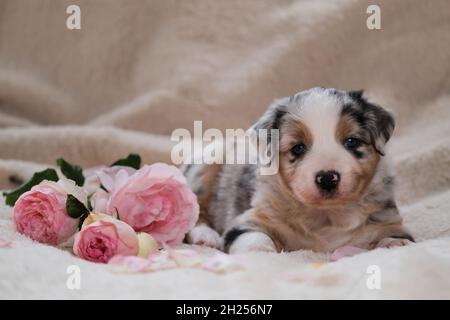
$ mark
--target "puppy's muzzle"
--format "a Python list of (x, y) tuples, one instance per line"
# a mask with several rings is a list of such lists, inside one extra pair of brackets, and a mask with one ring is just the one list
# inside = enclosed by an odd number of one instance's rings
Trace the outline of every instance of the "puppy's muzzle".
[(333, 170), (331, 171), (321, 171), (317, 173), (315, 178), (315, 182), (320, 191), (325, 192), (323, 193), (329, 194), (333, 193), (338, 187), (340, 179), (340, 174)]

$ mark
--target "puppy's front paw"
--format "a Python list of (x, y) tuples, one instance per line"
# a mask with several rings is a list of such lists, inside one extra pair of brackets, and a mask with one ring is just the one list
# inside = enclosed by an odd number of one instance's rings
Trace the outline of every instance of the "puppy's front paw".
[(228, 253), (232, 254), (250, 252), (277, 252), (276, 246), (269, 236), (261, 232), (249, 232), (243, 234), (236, 239), (231, 246)]
[(413, 242), (407, 239), (401, 238), (384, 238), (378, 243), (376, 247), (379, 248), (389, 248), (401, 246), (405, 246), (409, 244), (413, 243)]
[(214, 230), (205, 224), (201, 224), (194, 227), (188, 234), (187, 239), (188, 243), (198, 245), (202, 245), (218, 249), (221, 248), (222, 244), (221, 238), (219, 234)]

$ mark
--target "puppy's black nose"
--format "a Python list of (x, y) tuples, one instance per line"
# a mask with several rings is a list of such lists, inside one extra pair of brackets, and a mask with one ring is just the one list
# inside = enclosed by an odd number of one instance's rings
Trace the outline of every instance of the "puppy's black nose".
[(334, 171), (319, 171), (316, 176), (315, 181), (318, 187), (322, 190), (329, 192), (334, 191), (337, 187), (340, 180), (340, 176), (338, 172)]

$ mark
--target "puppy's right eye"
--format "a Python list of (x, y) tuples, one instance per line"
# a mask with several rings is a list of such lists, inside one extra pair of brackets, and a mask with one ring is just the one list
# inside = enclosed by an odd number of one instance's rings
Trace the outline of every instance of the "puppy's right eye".
[(301, 143), (300, 143), (293, 146), (290, 151), (292, 155), (296, 156), (294, 157), (299, 157), (305, 154), (306, 152), (306, 148), (305, 144)]
[(354, 150), (361, 146), (362, 142), (362, 141), (356, 138), (350, 137), (349, 137), (345, 139), (343, 143), (346, 149), (347, 148), (349, 150)]

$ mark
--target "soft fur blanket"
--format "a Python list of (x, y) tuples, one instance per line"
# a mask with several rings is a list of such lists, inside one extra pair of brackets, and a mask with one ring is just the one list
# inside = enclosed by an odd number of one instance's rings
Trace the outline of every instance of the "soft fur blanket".
[[(371, 99), (395, 112), (397, 125), (391, 148), (397, 171), (397, 196), (405, 222), (419, 242), (408, 247), (376, 250), (330, 264), (329, 255), (303, 251), (277, 254), (257, 253), (236, 257), (246, 265), (244, 269), (222, 275), (195, 269), (181, 269), (141, 274), (116, 274), (106, 266), (83, 261), (65, 251), (36, 243), (13, 231), (10, 208), (0, 207), (0, 240), (12, 242), (11, 247), (0, 247), (0, 298), (205, 298), (287, 298), (450, 298), (450, 94), (450, 2), (446, 0), (422, 1), (403, 0), (369, 1), (381, 7), (381, 30), (368, 30), (366, 24), (368, 2), (357, 0), (333, 1), (269, 1), (263, 0), (229, 1), (59, 0), (2, 0), (0, 9), (0, 189), (10, 189), (9, 175), (14, 174), (26, 179), (36, 170), (52, 164), (58, 156), (83, 166), (107, 164), (131, 152), (139, 152), (146, 163), (170, 160), (170, 133), (176, 128), (193, 129), (193, 120), (203, 120), (204, 128), (247, 128), (265, 109), (272, 100), (316, 85), (350, 89), (364, 88)], [(81, 30), (67, 30), (66, 25), (66, 6), (77, 3), (81, 8)], [(66, 288), (67, 265), (81, 266), (82, 290), (70, 290)], [(381, 290), (371, 290), (366, 285), (369, 265), (378, 265), (381, 272)], [(198, 248), (205, 256), (214, 250)]]

